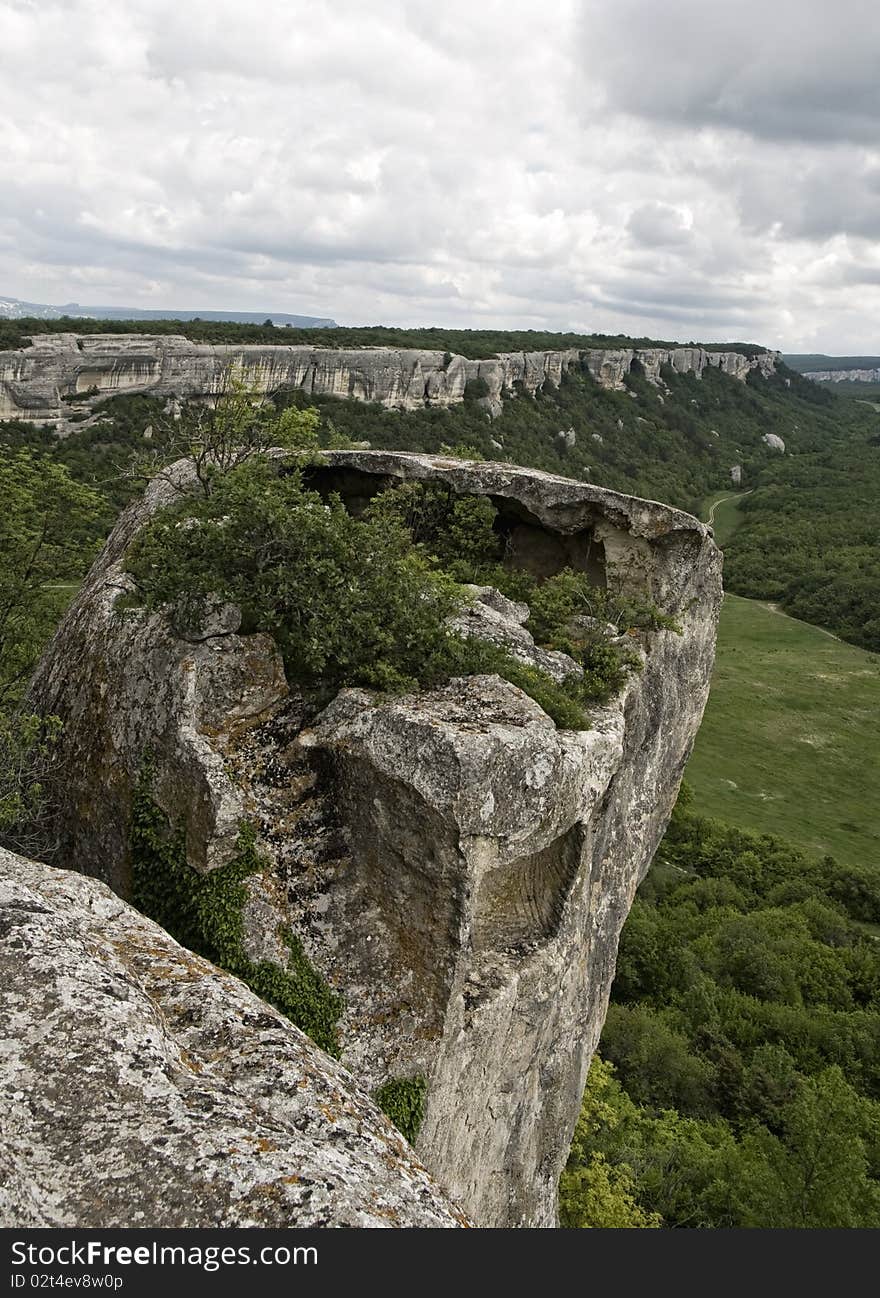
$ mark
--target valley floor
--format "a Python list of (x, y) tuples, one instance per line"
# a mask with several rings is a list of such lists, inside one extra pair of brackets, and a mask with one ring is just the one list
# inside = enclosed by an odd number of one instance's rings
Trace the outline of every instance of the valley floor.
[(779, 614), (772, 606), (727, 594), (722, 613), (712, 691), (686, 777), (694, 789), (696, 810), (751, 830), (785, 837), (812, 855), (829, 854), (846, 863), (880, 866), (880, 834), (876, 798), (880, 765), (880, 736), (876, 725), (880, 702), (880, 657), (835, 639), (822, 629)]

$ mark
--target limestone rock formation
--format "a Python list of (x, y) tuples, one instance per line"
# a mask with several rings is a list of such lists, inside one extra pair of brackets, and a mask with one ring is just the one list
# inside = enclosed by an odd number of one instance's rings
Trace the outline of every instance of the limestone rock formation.
[(0, 852), (0, 1227), (111, 1228), (204, 1227), (453, 1227), (467, 1224), (352, 1077), (289, 1022), (233, 978), (183, 948), (98, 881)]
[(785, 443), (783, 439), (777, 435), (772, 433), (763, 434), (762, 440), (771, 450), (775, 450), (784, 453), (785, 451)]
[(693, 373), (699, 379), (706, 368), (713, 367), (744, 383), (751, 371), (757, 370), (766, 377), (774, 372), (782, 354), (775, 352), (767, 352), (750, 355), (736, 351), (712, 351), (699, 347), (676, 347), (672, 348), (644, 348), (601, 350), (593, 349), (581, 353), (593, 377), (604, 386), (621, 390), (625, 376), (634, 371), (643, 374), (648, 381), (660, 385), (662, 366), (669, 366), (678, 373)]
[[(611, 704), (593, 709), (589, 730), (561, 732), (530, 697), (494, 675), (457, 680), (431, 691), (381, 701), (363, 690), (343, 690), (321, 715), (307, 709), (268, 636), (240, 634), (228, 611), (214, 610), (210, 636), (177, 629), (164, 616), (114, 610), (129, 581), (120, 564), (130, 537), (173, 490), (160, 480), (123, 516), (45, 656), (32, 688), (33, 704), (64, 720), (61, 754), (68, 778), (61, 818), (63, 856), (127, 895), (131, 886), (130, 825), (134, 790), (150, 754), (153, 799), (170, 825), (185, 830), (187, 859), (193, 871), (210, 871), (233, 858), (242, 820), (254, 825), (265, 865), (249, 879), (242, 926), (248, 959), (284, 962), (283, 931), (293, 930), (312, 964), (346, 999), (339, 1030), (342, 1061), (370, 1091), (391, 1079), (425, 1079), (427, 1101), (415, 1149), (440, 1185), (480, 1225), (547, 1226), (555, 1223), (556, 1186), (576, 1119), (586, 1071), (604, 1019), (621, 925), (665, 827), (707, 697), (720, 595), (720, 555), (706, 526), (679, 511), (552, 475), (503, 465), (401, 453), (338, 451), (309, 471), (313, 485), (358, 504), (400, 479), (440, 480), (459, 493), (490, 496), (512, 561), (543, 577), (570, 565), (615, 591), (645, 594), (678, 620), (682, 634), (663, 629), (632, 640), (645, 663)], [(518, 606), (483, 588), (473, 618), (526, 658), (534, 652)]]
[(485, 408), (495, 415), (518, 389), (532, 395), (547, 383), (558, 385), (565, 370), (584, 367), (603, 387), (622, 388), (624, 379), (634, 368), (659, 385), (663, 365), (699, 376), (711, 365), (742, 381), (754, 368), (766, 375), (773, 372), (780, 356), (775, 351), (749, 356), (736, 351), (718, 352), (697, 348), (597, 349), (504, 353), (488, 359), (472, 360), (440, 351), (384, 348), (340, 349), (274, 345), (216, 346), (192, 343), (180, 336), (36, 334), (29, 347), (0, 352), (0, 417), (63, 422), (68, 415), (88, 410), (89, 398), (133, 391), (171, 399), (211, 397), (221, 391), (231, 368), (236, 367), (256, 389), (300, 388), (308, 393), (377, 402), (389, 408), (414, 409), (462, 402), (468, 382), (482, 381)]
[(472, 587), (467, 588), (473, 596), (473, 602), (450, 621), (453, 629), (465, 638), (475, 637), (505, 649), (515, 658), (526, 665), (537, 667), (559, 683), (569, 676), (583, 676), (583, 669), (564, 653), (542, 649), (523, 625), (529, 617), (529, 605), (512, 602), (492, 587)]

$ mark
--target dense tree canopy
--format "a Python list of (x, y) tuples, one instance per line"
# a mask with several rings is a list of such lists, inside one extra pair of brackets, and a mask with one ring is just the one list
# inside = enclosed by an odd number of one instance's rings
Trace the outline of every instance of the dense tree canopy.
[(746, 834), (689, 813), (684, 798), (623, 929), (613, 996), (562, 1190), (563, 1218), (571, 1226), (606, 1225), (608, 1206), (587, 1192), (611, 1179), (622, 1224), (682, 1226), (880, 1226), (880, 947), (865, 923), (880, 921), (880, 878), (875, 871), (846, 869), (829, 858), (814, 862), (779, 840)]

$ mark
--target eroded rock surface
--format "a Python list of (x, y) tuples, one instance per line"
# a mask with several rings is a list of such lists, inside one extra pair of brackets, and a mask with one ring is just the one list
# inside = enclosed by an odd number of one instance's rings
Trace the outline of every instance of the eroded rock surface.
[[(339, 349), (273, 345), (219, 346), (192, 343), (180, 336), (58, 334), (35, 335), (30, 347), (0, 352), (0, 418), (64, 421), (71, 414), (87, 410), (89, 399), (133, 391), (173, 399), (210, 397), (222, 391), (232, 367), (242, 373), (250, 385), (262, 391), (296, 387), (308, 393), (376, 402), (391, 408), (411, 409), (456, 404), (464, 399), (468, 383), (480, 382), (485, 407), (494, 414), (519, 389), (531, 395), (548, 383), (558, 385), (566, 370), (584, 367), (601, 386), (620, 389), (626, 376), (634, 370), (659, 385), (663, 365), (699, 377), (710, 365), (743, 382), (755, 368), (765, 375), (773, 373), (781, 355), (775, 351), (748, 355), (735, 351), (710, 351), (698, 347), (564, 350), (504, 353), (477, 361), (442, 351), (385, 348)], [(574, 438), (570, 430), (559, 435)]]
[[(431, 691), (380, 701), (364, 690), (345, 690), (318, 716), (306, 707), (267, 636), (241, 636), (228, 616), (207, 639), (175, 630), (163, 616), (113, 610), (128, 582), (119, 565), (130, 537), (171, 490), (161, 482), (124, 515), (43, 660), (33, 688), (34, 702), (64, 719), (63, 756), (70, 777), (62, 818), (64, 855), (125, 894), (130, 885), (129, 828), (133, 791), (148, 751), (152, 756), (155, 800), (173, 826), (185, 826), (189, 865), (204, 872), (233, 854), (241, 819), (256, 827), (266, 867), (251, 879), (243, 926), (250, 959), (283, 960), (282, 926), (295, 931), (314, 967), (346, 998), (339, 1029), (342, 1060), (369, 1090), (391, 1079), (425, 1078), (428, 1098), (416, 1150), (437, 1180), (479, 1225), (554, 1225), (558, 1175), (567, 1153), (589, 1062), (604, 1020), (620, 928), (668, 819), (707, 697), (720, 595), (720, 556), (706, 527), (680, 511), (536, 471), (408, 453), (332, 452), (311, 472), (314, 485), (360, 504), (374, 492), (401, 479), (441, 479), (458, 492), (487, 495), (496, 506), (510, 561), (544, 577), (569, 565), (616, 591), (647, 596), (681, 625), (632, 639), (644, 666), (608, 706), (593, 709), (586, 731), (559, 731), (533, 700), (499, 677), (473, 677)], [(523, 609), (484, 588), (476, 615), (528, 655)]]
[(411, 1150), (344, 1069), (237, 980), (188, 952), (101, 883), (0, 851), (0, 1227), (454, 1227), (468, 1224), (414, 1158)]

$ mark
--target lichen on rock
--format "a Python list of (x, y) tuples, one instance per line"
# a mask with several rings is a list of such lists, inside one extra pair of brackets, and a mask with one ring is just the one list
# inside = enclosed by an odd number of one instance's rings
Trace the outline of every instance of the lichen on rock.
[(0, 1226), (5, 1228), (454, 1227), (468, 1224), (350, 1074), (235, 978), (188, 951), (99, 882), (0, 851), (0, 1084)]

